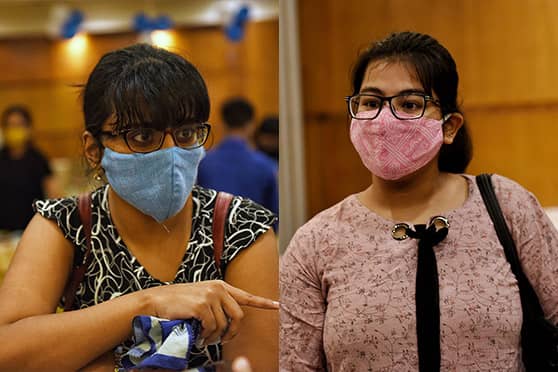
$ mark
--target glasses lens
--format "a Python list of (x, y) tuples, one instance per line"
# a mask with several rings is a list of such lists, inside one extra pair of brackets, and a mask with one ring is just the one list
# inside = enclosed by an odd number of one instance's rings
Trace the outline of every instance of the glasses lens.
[(368, 95), (355, 95), (350, 100), (350, 107), (352, 116), (364, 119), (371, 119), (377, 116), (377, 114), (382, 105), (382, 101), (380, 97)]
[(186, 125), (175, 129), (174, 131), (174, 137), (177, 145), (183, 148), (191, 149), (196, 148), (202, 146), (205, 142), (207, 138), (208, 132), (207, 128), (203, 125)]
[(420, 118), (423, 114), (425, 109), (426, 101), (424, 96), (420, 95), (411, 94), (409, 95), (397, 96), (392, 99), (392, 107), (397, 117), (401, 119), (411, 119)]
[(148, 152), (153, 151), (158, 148), (161, 143), (164, 133), (156, 130), (152, 128), (139, 128), (133, 129), (127, 132), (126, 136), (127, 142), (131, 150), (135, 152)]

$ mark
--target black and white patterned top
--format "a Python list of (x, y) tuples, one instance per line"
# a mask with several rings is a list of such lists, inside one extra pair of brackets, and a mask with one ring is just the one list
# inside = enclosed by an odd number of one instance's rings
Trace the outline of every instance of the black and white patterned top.
[[(214, 258), (212, 233), (213, 211), (217, 194), (216, 191), (195, 186), (192, 192), (193, 208), (191, 237), (182, 262), (172, 282), (162, 282), (151, 276), (127, 248), (111, 219), (108, 202), (108, 184), (92, 192), (92, 227), (91, 248), (92, 260), (75, 295), (74, 306), (80, 309), (95, 305), (119, 296), (152, 287), (176, 283), (187, 283), (218, 279), (223, 279), (217, 271)], [(225, 238), (221, 263), (223, 276), (229, 262), (242, 250), (250, 246), (257, 238), (271, 227), (275, 220), (273, 213), (248, 199), (235, 196), (231, 203), (225, 225)], [(36, 201), (33, 206), (39, 214), (56, 222), (65, 236), (75, 247), (74, 265), (82, 262), (86, 244), (77, 206), (77, 197), (59, 199)], [(221, 359), (221, 345), (211, 345), (201, 349), (194, 348), (190, 357), (189, 366), (193, 367), (205, 365)], [(130, 340), (117, 349), (124, 353), (131, 345)], [(63, 298), (60, 304), (63, 308)]]

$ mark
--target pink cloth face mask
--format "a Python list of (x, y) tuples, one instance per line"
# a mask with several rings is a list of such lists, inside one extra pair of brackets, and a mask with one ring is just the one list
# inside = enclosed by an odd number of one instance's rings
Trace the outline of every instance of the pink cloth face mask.
[(385, 106), (374, 120), (364, 120), (352, 119), (350, 129), (350, 138), (363, 163), (374, 175), (387, 180), (397, 180), (420, 169), (433, 159), (439, 151), (443, 143), (443, 134), (442, 125), (444, 121), (423, 117), (411, 120), (401, 120), (394, 117), (389, 108)]

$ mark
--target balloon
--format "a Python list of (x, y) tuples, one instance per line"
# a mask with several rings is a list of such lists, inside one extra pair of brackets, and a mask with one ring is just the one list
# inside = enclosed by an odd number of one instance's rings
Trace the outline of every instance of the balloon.
[(62, 24), (61, 31), (61, 37), (69, 39), (76, 35), (84, 19), (84, 16), (82, 12), (78, 10), (72, 10), (68, 16), (67, 20)]

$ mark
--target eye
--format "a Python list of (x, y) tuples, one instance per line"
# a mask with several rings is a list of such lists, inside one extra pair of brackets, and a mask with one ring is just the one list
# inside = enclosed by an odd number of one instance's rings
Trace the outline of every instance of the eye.
[(196, 126), (188, 125), (176, 129), (174, 133), (175, 139), (180, 145), (185, 146), (189, 146), (197, 144), (199, 133), (200, 128)]
[(154, 140), (154, 131), (150, 129), (146, 128), (142, 129), (131, 130), (127, 135), (128, 140), (138, 144), (149, 144), (153, 142)]
[(381, 99), (377, 97), (371, 96), (360, 96), (359, 99), (359, 108), (366, 109), (376, 109), (380, 107), (381, 105)]
[(188, 140), (196, 136), (196, 132), (195, 128), (189, 127), (183, 127), (176, 130), (175, 134), (178, 140)]
[(410, 96), (403, 96), (396, 102), (396, 106), (401, 110), (408, 112), (413, 112), (420, 111), (423, 109), (425, 102), (424, 97), (420, 96), (408, 95)]
[(407, 101), (402, 104), (402, 106), (403, 108), (408, 109), (416, 109), (418, 106), (416, 102), (408, 101)]

